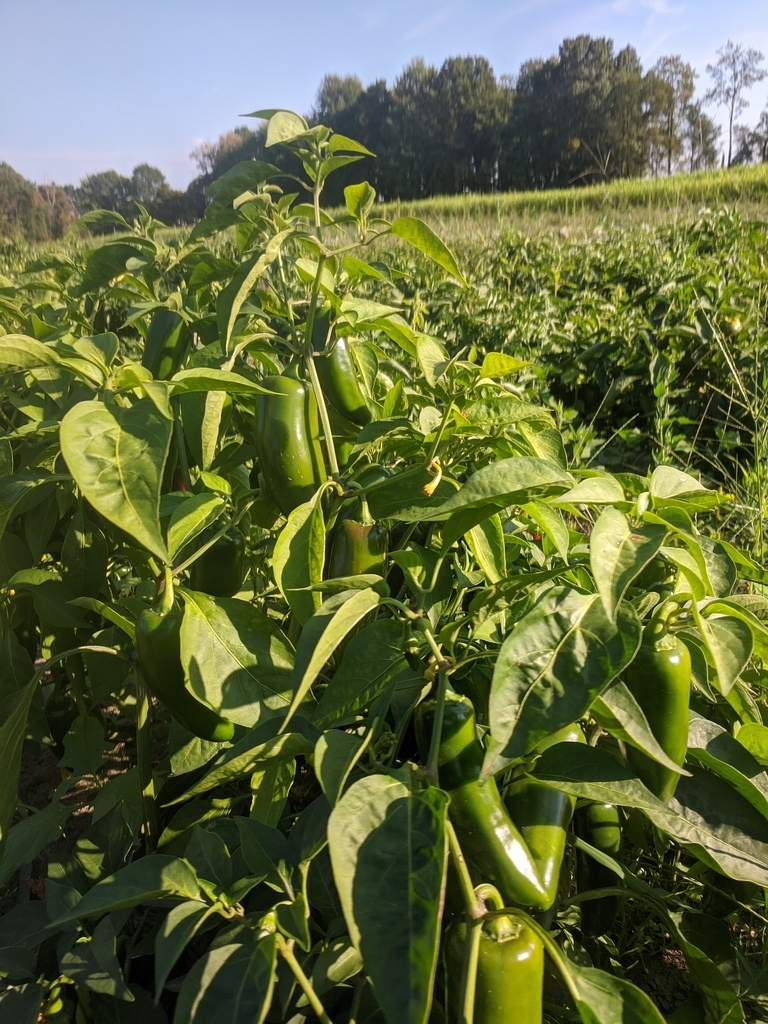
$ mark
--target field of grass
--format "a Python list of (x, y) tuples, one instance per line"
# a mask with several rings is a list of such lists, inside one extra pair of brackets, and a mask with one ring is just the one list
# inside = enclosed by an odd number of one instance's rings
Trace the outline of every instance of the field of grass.
[(492, 236), (510, 227), (527, 233), (539, 230), (564, 229), (571, 232), (589, 231), (597, 227), (673, 224), (694, 217), (701, 208), (737, 207), (748, 218), (768, 218), (768, 164), (678, 175), (667, 178), (632, 179), (578, 188), (482, 195), (464, 195), (426, 199), (421, 201), (385, 204), (379, 210), (388, 219), (409, 214), (424, 219), (447, 237), (475, 239)]

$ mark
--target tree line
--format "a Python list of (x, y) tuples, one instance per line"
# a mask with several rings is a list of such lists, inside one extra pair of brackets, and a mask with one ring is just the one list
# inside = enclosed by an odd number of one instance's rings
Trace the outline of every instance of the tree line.
[[(729, 42), (717, 51), (717, 62), (706, 67), (710, 85), (701, 98), (695, 97), (697, 71), (679, 56), (664, 56), (646, 71), (631, 45), (615, 52), (612, 40), (584, 35), (564, 40), (554, 57), (525, 61), (515, 78), (497, 75), (484, 57), (450, 57), (438, 68), (416, 58), (406, 66), (390, 88), (383, 79), (364, 87), (358, 76), (329, 74), (322, 80), (310, 118), (359, 141), (376, 154), (338, 173), (329, 201), (341, 202), (344, 185), (367, 177), (382, 200), (413, 199), (445, 194), (570, 187), (628, 177), (668, 174), (768, 159), (768, 108), (753, 129), (737, 121), (748, 105), (745, 93), (766, 75), (762, 53)], [(136, 167), (129, 178), (110, 170), (85, 177), (78, 186), (33, 186), (5, 164), (0, 165), (0, 235), (22, 234), (31, 239), (61, 236), (75, 218), (95, 208), (112, 209), (132, 219), (138, 203), (166, 224), (195, 223), (203, 213), (207, 185), (238, 161), (251, 158), (267, 160), (292, 173), (291, 158), (266, 149), (264, 125), (253, 130), (240, 126), (192, 152), (200, 172), (184, 192), (171, 189), (161, 171), (145, 163)], [(723, 157), (720, 151), (722, 131), (706, 108), (723, 107), (726, 121)]]

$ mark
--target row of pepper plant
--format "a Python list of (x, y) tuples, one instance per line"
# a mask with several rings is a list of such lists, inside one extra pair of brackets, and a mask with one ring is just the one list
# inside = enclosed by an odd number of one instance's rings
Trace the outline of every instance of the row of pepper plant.
[[(256, 160), (239, 164), (211, 186), (206, 215), (182, 243), (167, 244), (144, 210), (134, 226), (103, 210), (82, 219), (123, 232), (83, 255), (44, 254), (18, 288), (0, 280), (2, 665), (0, 669), (0, 881), (41, 855), (48, 865), (43, 898), (18, 901), (0, 919), (0, 1017), (21, 1022), (323, 1022), (409, 1024), (569, 1021), (650, 1024), (664, 1019), (648, 995), (625, 978), (614, 941), (622, 921), (639, 907), (684, 957), (694, 989), (673, 1020), (743, 1021), (763, 1004), (768, 975), (739, 948), (727, 914), (738, 906), (760, 924), (768, 875), (768, 732), (763, 721), (768, 605), (765, 570), (709, 528), (729, 499), (675, 468), (659, 466), (648, 476), (571, 468), (548, 408), (522, 398), (514, 380), (526, 363), (508, 354), (447, 346), (382, 297), (401, 295), (409, 280), (387, 257), (391, 241), (405, 241), (440, 268), (458, 294), (465, 279), (450, 250), (416, 218), (380, 219), (367, 182), (346, 188), (346, 211), (329, 214), (319, 202), (327, 175), (367, 153), (361, 145), (285, 111), (258, 111), (269, 120), (267, 141), (296, 155), (296, 176)], [(17, 798), (21, 765), (42, 743), (55, 751), (63, 779), (46, 807), (27, 807)], [(130, 763), (119, 774), (103, 768), (122, 726)], [(93, 814), (86, 831), (49, 853), (75, 812)], [(634, 868), (641, 858), (679, 886), (651, 884)]]

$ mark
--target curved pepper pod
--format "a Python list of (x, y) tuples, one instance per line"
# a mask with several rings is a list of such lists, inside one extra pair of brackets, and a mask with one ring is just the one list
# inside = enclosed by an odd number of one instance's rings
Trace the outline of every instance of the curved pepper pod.
[[(512, 820), (520, 832), (532, 857), (542, 884), (552, 903), (557, 893), (561, 867), (566, 845), (566, 834), (574, 812), (575, 798), (565, 793), (550, 788), (530, 778), (522, 778), (512, 782), (505, 793), (504, 800)], [(540, 753), (549, 746), (562, 742), (587, 743), (584, 734), (577, 724), (560, 729), (536, 747), (535, 753)]]
[(316, 354), (315, 364), (324, 396), (337, 412), (359, 426), (363, 426), (370, 422), (372, 417), (359, 384), (356, 366), (346, 338), (336, 338), (329, 353), (325, 351), (329, 335), (330, 307), (325, 307), (316, 311), (312, 335), (313, 349)]
[[(230, 597), (239, 592), (243, 582), (245, 542), (242, 532), (235, 528), (219, 538), (192, 564), (190, 572), (190, 584), (192, 589), (206, 593), (212, 596)], [(217, 530), (215, 527), (204, 532), (201, 536), (201, 544), (210, 539)]]
[(180, 652), (180, 630), (183, 616), (172, 611), (164, 615), (148, 608), (140, 616), (136, 626), (135, 640), (139, 664), (146, 683), (154, 695), (160, 699), (174, 718), (191, 733), (205, 740), (220, 742), (231, 740), (234, 734), (234, 725), (197, 699), (186, 687)]
[[(577, 836), (598, 850), (618, 859), (621, 847), (621, 829), (618, 808), (610, 804), (591, 803), (577, 809), (574, 815), (574, 830)], [(618, 910), (618, 896), (606, 896), (581, 903), (582, 932), (589, 936), (603, 935), (611, 930)], [(596, 889), (616, 886), (619, 880), (611, 869), (599, 863), (586, 853), (577, 851), (577, 886), (580, 893)]]
[[(441, 788), (450, 794), (449, 815), (471, 874), (476, 881), (490, 882), (498, 889), (506, 905), (513, 903), (546, 909), (552, 905), (554, 895), (547, 891), (538, 874), (535, 862), (522, 836), (510, 818), (493, 777), (480, 787), (479, 781), (484, 755), (483, 748), (476, 735), (474, 710), (469, 699), (451, 693), (446, 695), (442, 733), (438, 756), (438, 774)], [(425, 702), (416, 711), (416, 734), (422, 758), (426, 760), (434, 719), (434, 702)]]
[[(669, 633), (662, 621), (652, 620), (645, 629), (642, 644), (635, 658), (623, 674), (624, 681), (644, 712), (654, 736), (670, 759), (680, 766), (684, 763), (687, 752), (691, 679), (691, 658), (687, 647), (679, 638)], [(629, 766), (655, 795), (664, 802), (669, 801), (675, 793), (680, 777), (678, 773), (662, 765), (634, 747), (627, 746), (627, 761)]]
[(188, 326), (178, 312), (167, 309), (160, 309), (154, 313), (146, 336), (142, 360), (142, 365), (150, 371), (156, 380), (168, 380), (178, 371), (187, 349), (188, 335)]
[[(486, 919), (482, 924), (475, 985), (474, 1024), (541, 1024), (543, 1018), (542, 999), (543, 994), (544, 952), (543, 945), (537, 934), (524, 922), (505, 915)], [(467, 934), (467, 923), (463, 919), (448, 928), (445, 941), (445, 963), (449, 989), (452, 994), (455, 1019), (461, 1019), (459, 984), (462, 977), (464, 952)]]
[(270, 376), (261, 381), (262, 386), (278, 394), (259, 394), (256, 401), (255, 438), (259, 467), (270, 492), (285, 515), (301, 504), (309, 500), (327, 476), (320, 440), (320, 430), (318, 410), (314, 394), (306, 382), (287, 376)]

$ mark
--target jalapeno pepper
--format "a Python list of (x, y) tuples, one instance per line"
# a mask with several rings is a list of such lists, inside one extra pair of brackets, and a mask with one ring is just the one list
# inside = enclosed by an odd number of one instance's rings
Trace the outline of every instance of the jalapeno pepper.
[[(348, 499), (342, 507), (337, 518), (326, 576), (330, 578), (335, 578), (370, 573), (384, 574), (389, 533), (383, 523), (374, 521), (370, 516), (365, 498), (361, 496)], [(390, 471), (383, 467), (369, 463), (351, 478), (364, 489), (391, 477)]]
[[(618, 808), (611, 804), (591, 803), (576, 809), (574, 816), (574, 830), (577, 836), (598, 850), (618, 859), (621, 847), (621, 830)], [(609, 932), (614, 922), (618, 907), (618, 896), (606, 896), (581, 903), (582, 931), (589, 936), (598, 936)], [(617, 875), (609, 868), (599, 863), (588, 854), (578, 851), (577, 858), (577, 884), (579, 893), (597, 889), (618, 885)]]
[(305, 382), (289, 376), (269, 376), (262, 381), (262, 386), (277, 394), (259, 394), (256, 403), (255, 438), (259, 467), (271, 494), (286, 515), (299, 505), (309, 500), (326, 477), (325, 465), (320, 440), (320, 430), (317, 403), (310, 386)]
[[(450, 794), (449, 814), (471, 873), (476, 881), (488, 881), (498, 888), (506, 904), (514, 903), (548, 909), (554, 898), (541, 881), (535, 862), (522, 836), (511, 820), (493, 777), (482, 786), (478, 783), (485, 754), (476, 734), (474, 710), (469, 699), (450, 692), (446, 697), (442, 732), (438, 755), (438, 775), (441, 788)], [(435, 704), (430, 701), (419, 705), (416, 714), (416, 734), (422, 757), (426, 757), (433, 726)]]
[[(333, 331), (330, 327), (331, 306), (326, 306), (316, 311), (312, 332), (313, 348), (317, 356), (315, 363), (324, 396), (337, 412), (362, 427), (371, 421), (372, 417), (361, 390), (353, 357), (346, 338), (333, 338)], [(330, 351), (326, 350), (330, 344)]]
[(142, 360), (142, 365), (150, 371), (156, 380), (169, 380), (179, 369), (187, 349), (188, 339), (188, 326), (178, 312), (167, 309), (159, 309), (154, 313), (146, 336)]
[[(212, 596), (229, 597), (239, 592), (243, 582), (245, 542), (243, 535), (240, 530), (234, 528), (216, 540), (191, 566), (190, 583), (192, 589), (206, 593)], [(215, 527), (211, 527), (201, 535), (201, 543), (207, 542), (219, 530)]]
[[(642, 709), (655, 737), (664, 751), (676, 764), (683, 765), (687, 751), (691, 678), (691, 659), (687, 646), (667, 630), (666, 619), (677, 606), (670, 602), (646, 625), (641, 646), (633, 661), (624, 672), (624, 681)], [(627, 747), (627, 763), (648, 788), (662, 801), (669, 801), (675, 793), (680, 775), (633, 747)]]
[(173, 587), (167, 572), (165, 592), (158, 610), (148, 609), (141, 614), (136, 625), (135, 640), (140, 669), (151, 692), (160, 699), (174, 718), (186, 729), (202, 739), (218, 742), (230, 740), (234, 734), (233, 724), (196, 698), (186, 687), (180, 649), (181, 614), (173, 610)]
[[(566, 833), (571, 821), (575, 806), (575, 798), (565, 793), (549, 788), (530, 778), (514, 780), (505, 793), (505, 803), (512, 819), (519, 830), (530, 852), (544, 888), (554, 902), (558, 887), (560, 871), (566, 844)], [(578, 725), (574, 724), (557, 731), (540, 744), (535, 752), (540, 753), (548, 747), (560, 742), (586, 743), (584, 735)]]
[[(543, 944), (537, 934), (526, 923), (510, 915), (487, 917), (480, 926), (481, 932), (475, 983), (473, 1024), (541, 1024), (543, 1013), (542, 1004), (544, 964)], [(464, 954), (467, 935), (467, 923), (463, 919), (450, 926), (446, 933), (444, 959), (449, 990), (453, 997), (453, 1019), (461, 1019), (459, 983), (463, 975)], [(476, 890), (488, 902), (493, 902), (497, 911), (504, 907), (499, 895), (491, 886), (483, 885)]]

